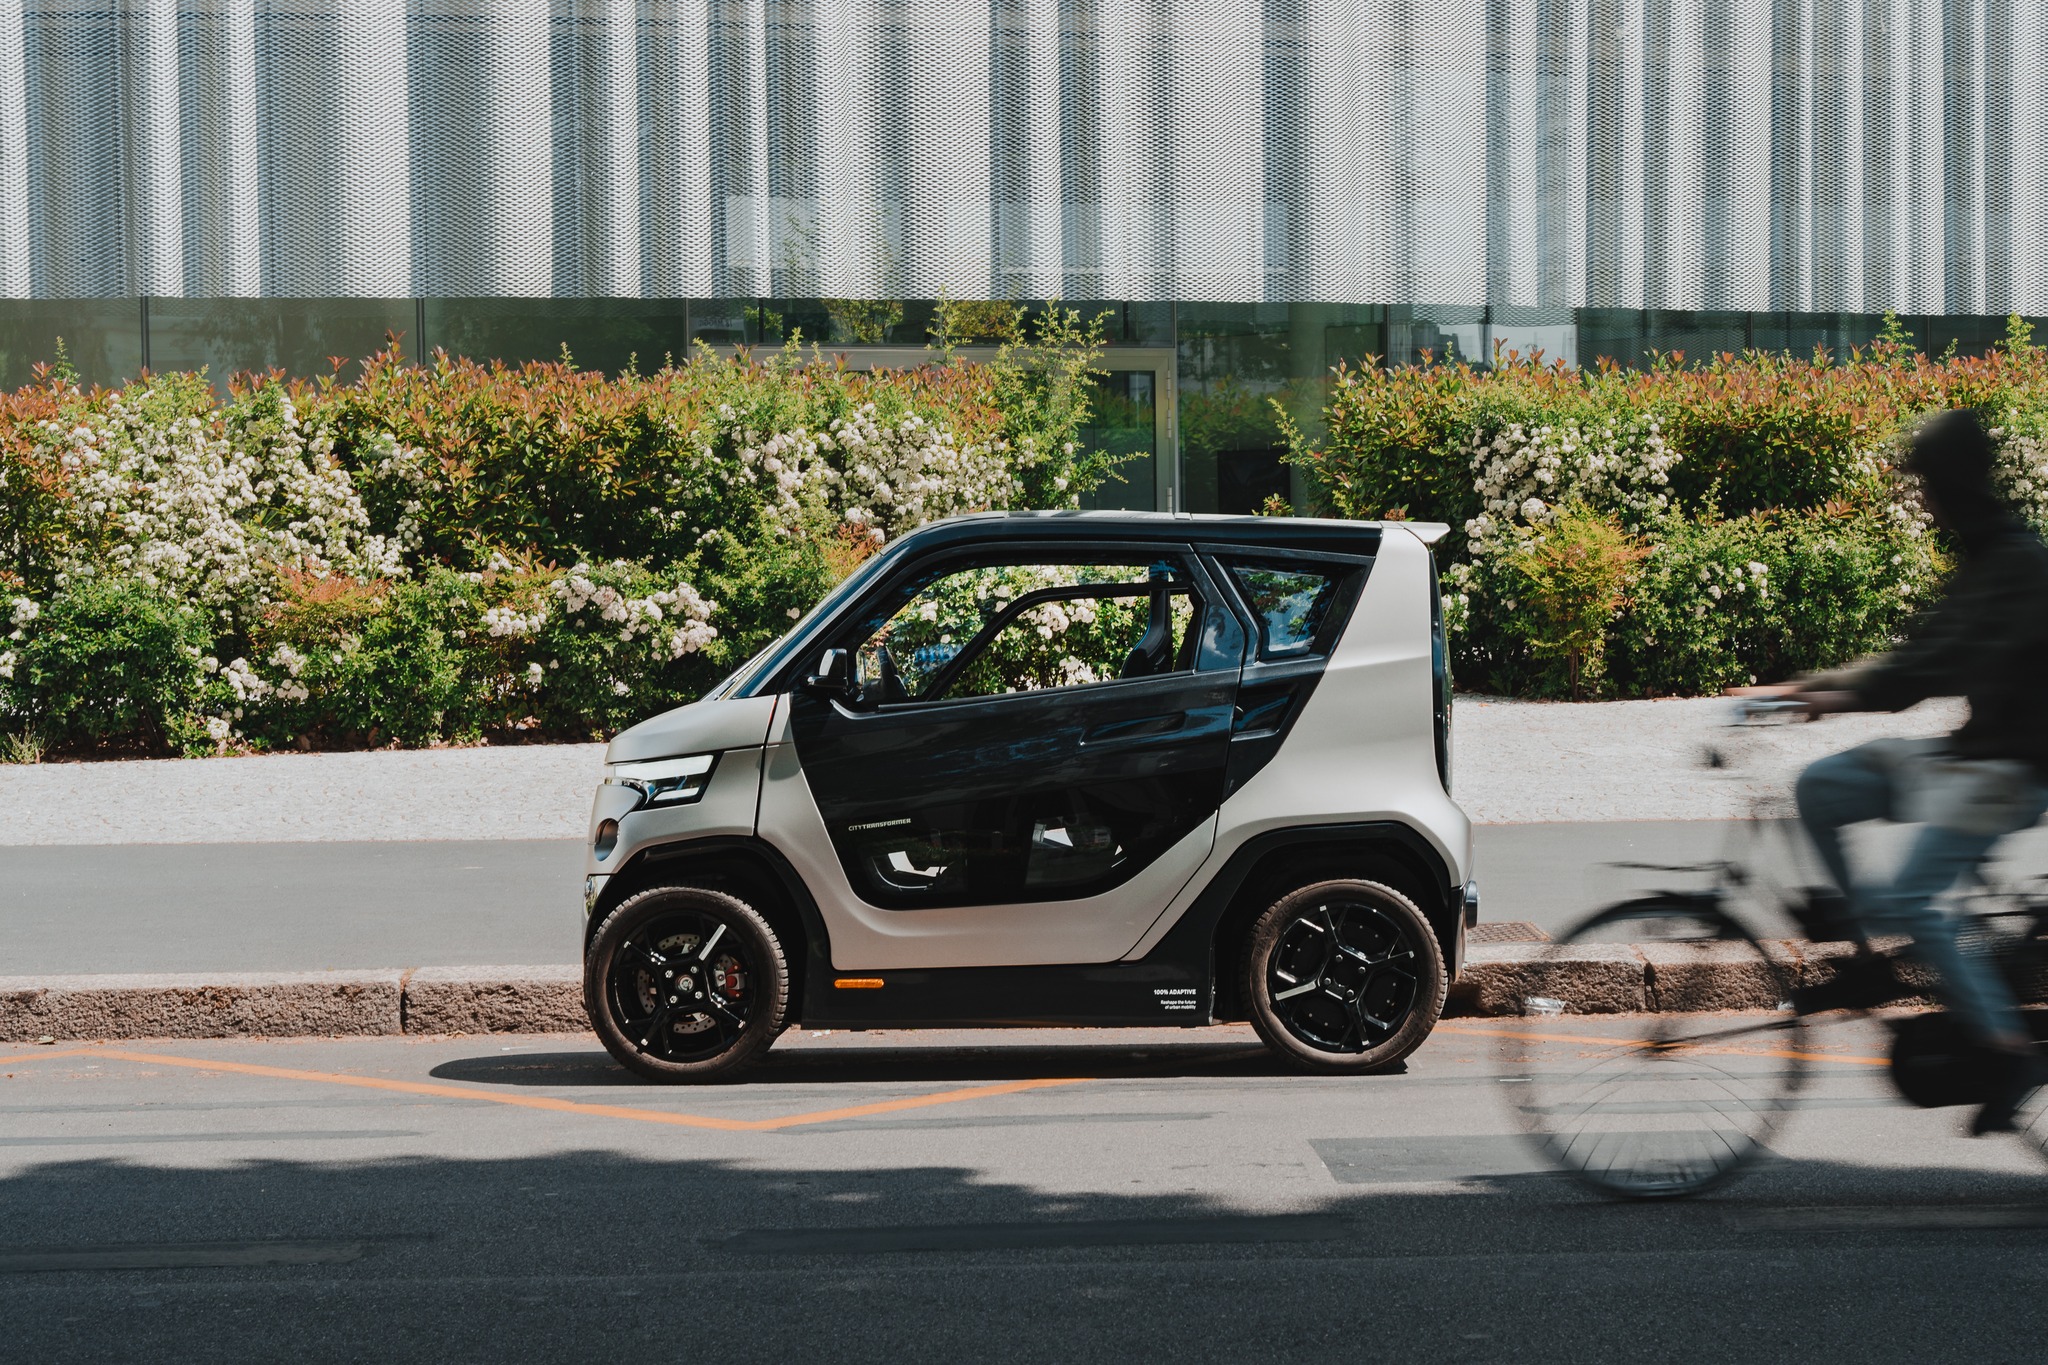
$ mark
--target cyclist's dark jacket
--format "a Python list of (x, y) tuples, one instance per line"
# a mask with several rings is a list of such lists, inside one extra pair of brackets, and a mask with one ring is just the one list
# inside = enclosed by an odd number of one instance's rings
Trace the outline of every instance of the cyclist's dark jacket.
[(1941, 599), (1910, 625), (1906, 638), (1893, 651), (1808, 681), (1809, 688), (1853, 691), (1867, 709), (1898, 711), (1930, 697), (1960, 695), (1968, 698), (1970, 717), (1951, 739), (1961, 757), (2023, 759), (2048, 778), (2048, 546), (2016, 519), (2002, 514), (1994, 523), (1976, 525), (1965, 539), (1963, 559)]

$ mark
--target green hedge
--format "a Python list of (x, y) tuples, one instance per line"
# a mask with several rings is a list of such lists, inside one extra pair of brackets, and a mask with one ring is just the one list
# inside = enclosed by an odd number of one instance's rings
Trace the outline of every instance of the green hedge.
[(432, 743), (441, 740), (599, 737), (697, 695), (781, 632), (827, 588), (880, 545), (933, 518), (985, 508), (1069, 506), (1115, 473), (1115, 460), (1082, 444), (1101, 335), (1075, 312), (1056, 308), (1010, 320), (1010, 340), (994, 363), (934, 362), (908, 371), (849, 372), (816, 353), (699, 354), (650, 374), (604, 376), (561, 364), (412, 363), (394, 351), (369, 358), (351, 383), (242, 376), (221, 397), (202, 374), (155, 375), (117, 390), (82, 390), (61, 367), (0, 400), (0, 728), (10, 752), (187, 751)]
[(1689, 695), (1833, 664), (1887, 646), (1938, 582), (1946, 560), (1895, 460), (1901, 435), (1928, 410), (1979, 406), (1995, 424), (2004, 489), (2037, 526), (2048, 523), (2048, 355), (2015, 319), (2006, 346), (1987, 357), (1933, 359), (1892, 343), (1836, 363), (1826, 356), (1723, 355), (1689, 368), (1668, 357), (1645, 372), (1534, 365), (1504, 354), (1486, 371), (1463, 365), (1337, 371), (1320, 440), (1295, 439), (1294, 455), (1327, 507), (1344, 516), (1443, 520), (1454, 528), (1444, 556), (1458, 680), (1466, 687), (1526, 695)]

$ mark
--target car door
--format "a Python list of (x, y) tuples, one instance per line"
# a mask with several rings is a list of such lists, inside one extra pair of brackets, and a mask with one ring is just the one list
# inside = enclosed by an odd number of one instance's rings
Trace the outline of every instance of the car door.
[(1185, 547), (1095, 545), (960, 552), (910, 569), (866, 606), (836, 646), (857, 656), (856, 685), (839, 695), (800, 687), (790, 698), (789, 734), (806, 784), (831, 843), (854, 923), (832, 929), (835, 951), (868, 938), (918, 940), (921, 966), (1110, 960), (1128, 948), (1206, 856), (1224, 789), (1244, 632), (1212, 577)]

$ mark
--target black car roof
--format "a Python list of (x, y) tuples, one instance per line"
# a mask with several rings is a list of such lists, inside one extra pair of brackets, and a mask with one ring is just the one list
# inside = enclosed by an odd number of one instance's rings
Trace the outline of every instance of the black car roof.
[[(951, 517), (907, 533), (866, 562), (854, 577), (878, 581), (893, 574), (902, 563), (961, 546), (996, 546), (1006, 542), (1147, 542), (1368, 556), (1377, 554), (1384, 530), (1382, 523), (1287, 517), (1265, 517), (1108, 511), (1066, 511), (1058, 512), (990, 512)], [(832, 604), (829, 596), (821, 614), (816, 612), (728, 683), (734, 696), (748, 696), (783, 685), (805, 642), (836, 627), (854, 605), (851, 596)], [(1432, 544), (1448, 529), (1435, 523), (1403, 523)]]
[(1201, 515), (1117, 511), (1060, 511), (1052, 512), (995, 512), (952, 517), (908, 533), (896, 544), (904, 555), (962, 544), (994, 544), (1009, 540), (1056, 541), (1150, 541), (1213, 544), (1360, 555), (1375, 554), (1383, 532), (1379, 523), (1284, 517)]

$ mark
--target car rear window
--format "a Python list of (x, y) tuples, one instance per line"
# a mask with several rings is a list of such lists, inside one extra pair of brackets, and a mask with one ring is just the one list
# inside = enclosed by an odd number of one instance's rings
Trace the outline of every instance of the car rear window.
[(1337, 575), (1299, 566), (1236, 561), (1228, 567), (1257, 621), (1259, 633), (1259, 656), (1264, 661), (1312, 654), (1338, 584)]

